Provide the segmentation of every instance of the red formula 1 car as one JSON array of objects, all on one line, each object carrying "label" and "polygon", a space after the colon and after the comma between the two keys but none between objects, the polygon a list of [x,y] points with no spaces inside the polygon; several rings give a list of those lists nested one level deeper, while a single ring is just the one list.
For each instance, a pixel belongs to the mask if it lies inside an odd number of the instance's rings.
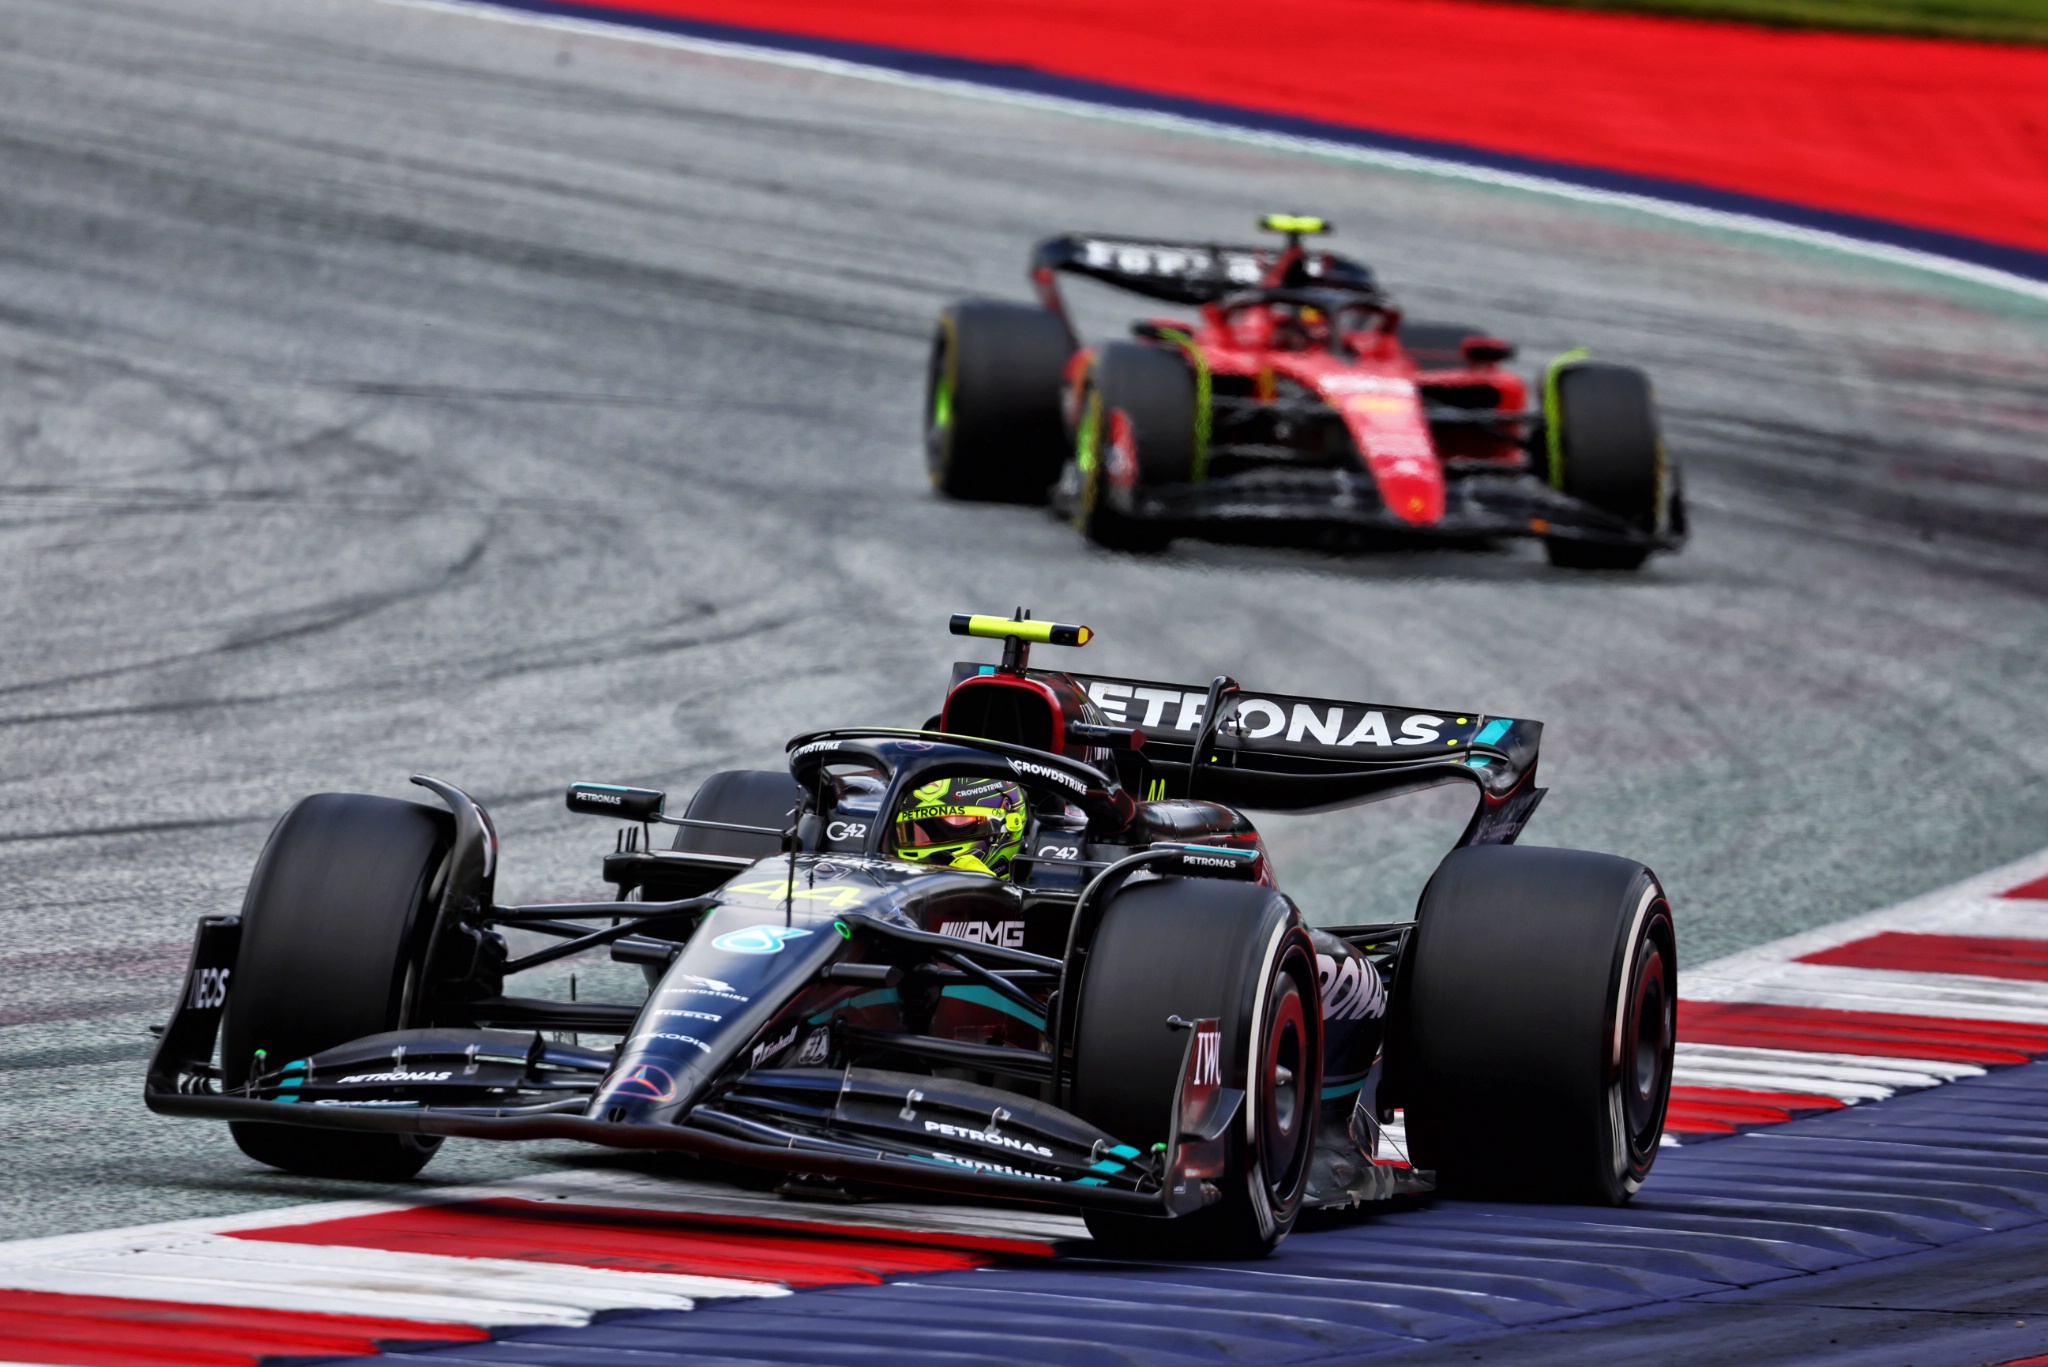
[{"label": "red formula 1 car", "polygon": [[[1041,304],[964,300],[942,313],[931,352],[925,449],[934,485],[952,498],[1050,504],[1100,546],[1129,551],[1160,550],[1178,534],[1292,544],[1470,542],[1510,536],[1540,536],[1554,565],[1630,570],[1686,539],[1679,471],[1661,441],[1650,380],[1639,370],[1567,353],[1545,367],[1534,407],[1525,380],[1502,367],[1514,347],[1476,327],[1407,321],[1365,265],[1333,253],[1307,251],[1302,237],[1329,230],[1321,219],[1269,215],[1261,226],[1286,234],[1279,250],[1066,236],[1039,243],[1029,271]],[[1133,325],[1133,340],[1083,346],[1057,286],[1060,272],[1082,275],[1154,299],[1200,309],[1197,321],[1154,317]]]}]

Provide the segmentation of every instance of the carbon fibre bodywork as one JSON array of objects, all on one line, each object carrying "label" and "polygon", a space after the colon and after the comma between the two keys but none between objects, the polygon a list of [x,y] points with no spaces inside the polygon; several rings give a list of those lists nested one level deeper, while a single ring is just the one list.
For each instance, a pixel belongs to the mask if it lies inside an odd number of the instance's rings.
[{"label": "carbon fibre bodywork", "polygon": [[[1559,444],[1558,377],[1586,360],[1580,351],[1553,360],[1535,386],[1503,366],[1515,348],[1474,328],[1409,321],[1365,264],[1333,252],[1309,251],[1293,232],[1284,247],[1228,246],[1068,234],[1037,244],[1028,271],[1043,308],[1065,324],[1073,349],[1061,401],[1072,450],[1049,494],[1054,510],[1087,528],[1099,502],[1122,524],[1150,528],[1155,538],[1182,534],[1286,544],[1445,544],[1518,536],[1643,552],[1677,550],[1687,536],[1677,467],[1655,437],[1656,507],[1648,516],[1624,515],[1568,489]],[[1058,285],[1061,275],[1081,276],[1142,297],[1197,308],[1196,318],[1144,318],[1131,327],[1136,342],[1176,355],[1191,373],[1192,420],[1167,439],[1191,448],[1162,478],[1143,448],[1154,440],[1141,413],[1120,410],[1114,395],[1094,403],[1100,348],[1082,342]]]},{"label": "carbon fibre bodywork", "polygon": [[[671,1149],[778,1171],[1171,1218],[1215,1202],[1221,1137],[1246,1120],[1249,1078],[1215,1074],[1217,1020],[1190,1020],[1165,1142],[1133,1143],[1072,1111],[1076,1004],[1095,928],[1124,887],[1154,880],[1223,878],[1272,888],[1273,872],[1245,808],[1311,810],[1362,802],[1441,783],[1471,783],[1479,800],[1462,844],[1511,842],[1542,791],[1533,784],[1540,725],[1522,720],[1245,692],[1223,677],[1202,688],[1029,669],[1018,649],[1002,666],[960,664],[937,729],[814,732],[789,743],[793,805],[776,854],[698,865],[688,853],[641,851],[606,861],[623,893],[693,868],[709,890],[676,899],[502,906],[492,899],[497,837],[484,810],[452,785],[421,779],[453,812],[455,837],[434,878],[433,924],[401,1027],[251,1068],[236,1086],[215,1052],[224,1006],[238,989],[239,918],[202,920],[185,991],[149,1069],[146,1100],[158,1112],[349,1131],[507,1139],[568,1138],[626,1149]],[[1288,918],[1317,954],[1321,1066],[1307,1075],[1320,1116],[1308,1204],[1332,1207],[1428,1191],[1430,1180],[1380,1145],[1379,1065],[1390,986],[1408,930],[1403,924],[1310,931],[1289,903]],[[1002,778],[1029,794],[1030,823],[1013,878],[905,863],[888,847],[888,816],[937,775]],[[647,965],[652,990],[637,1007],[508,997],[505,978],[540,963],[608,945],[615,958]],[[559,937],[551,948],[512,958],[502,933],[517,927]],[[612,1049],[563,1042],[568,1031],[618,1036]],[[659,795],[614,789],[661,822]],[[571,805],[613,800],[577,784]]]}]

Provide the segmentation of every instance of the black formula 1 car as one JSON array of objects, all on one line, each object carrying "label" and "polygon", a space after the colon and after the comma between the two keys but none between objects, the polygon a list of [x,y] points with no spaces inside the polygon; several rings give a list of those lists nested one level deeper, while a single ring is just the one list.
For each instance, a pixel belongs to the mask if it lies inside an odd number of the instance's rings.
[{"label": "black formula 1 car", "polygon": [[[932,347],[926,401],[926,457],[933,484],[952,498],[1050,504],[1098,545],[1129,551],[1160,550],[1179,534],[1297,544],[1440,544],[1540,536],[1553,563],[1578,568],[1637,569],[1653,551],[1678,549],[1687,536],[1679,470],[1662,443],[1650,381],[1639,369],[1590,360],[1582,349],[1557,357],[1542,371],[1536,408],[1521,377],[1501,367],[1515,348],[1476,326],[1408,320],[1361,262],[1303,248],[1302,235],[1328,231],[1321,219],[1271,215],[1261,225],[1287,234],[1280,250],[1069,235],[1038,243],[1028,271],[1041,303],[965,300],[942,313]],[[1200,310],[1198,319],[1150,318],[1133,325],[1133,340],[1083,345],[1058,287],[1061,273],[1094,279],[1144,297]]]},{"label": "black formula 1 car", "polygon": [[[784,769],[715,774],[674,817],[658,791],[585,783],[568,788],[571,809],[624,822],[603,869],[619,900],[508,907],[493,900],[499,846],[490,816],[456,787],[417,777],[446,807],[330,793],[297,802],[270,833],[238,915],[202,919],[186,986],[149,1069],[146,1104],[160,1113],[226,1119],[246,1154],[291,1172],[390,1179],[416,1173],[444,1137],[577,1139],[624,1149],[676,1150],[789,1174],[798,1183],[878,1184],[1078,1209],[1106,1249],[1241,1256],[1271,1250],[1305,1207],[1339,1207],[1452,1189],[1617,1204],[1637,1190],[1657,1154],[1671,1075],[1677,978],[1673,917],[1655,876],[1626,858],[1512,844],[1543,792],[1534,784],[1540,723],[1445,708],[1424,710],[1248,692],[1225,676],[1195,687],[1031,669],[1030,643],[1084,644],[1089,631],[1019,616],[954,618],[956,633],[1004,640],[1001,663],[958,665],[942,711],[925,730],[854,728],[797,736]],[[1247,810],[1320,811],[1448,783],[1471,785],[1477,806],[1407,923],[1316,926],[1281,890]],[[640,1005],[530,999],[504,991],[521,971],[597,948],[645,968],[651,988]],[[996,833],[978,859],[945,842],[958,830]],[[1406,1156],[1382,1130],[1405,1107]],[[551,937],[515,956],[506,930]],[[569,1033],[618,1037],[612,1048],[563,1041]],[[677,830],[671,848],[654,849],[655,825]]]}]

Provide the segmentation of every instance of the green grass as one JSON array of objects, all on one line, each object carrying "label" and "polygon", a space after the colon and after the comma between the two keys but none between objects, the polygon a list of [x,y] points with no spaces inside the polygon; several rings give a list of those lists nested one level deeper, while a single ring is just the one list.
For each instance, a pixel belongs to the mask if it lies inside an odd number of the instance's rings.
[{"label": "green grass", "polygon": [[2048,44],[2048,0],[1547,0],[1580,8],[1623,10],[1734,20],[1783,27],[1830,29],[1985,40],[2014,43]]}]

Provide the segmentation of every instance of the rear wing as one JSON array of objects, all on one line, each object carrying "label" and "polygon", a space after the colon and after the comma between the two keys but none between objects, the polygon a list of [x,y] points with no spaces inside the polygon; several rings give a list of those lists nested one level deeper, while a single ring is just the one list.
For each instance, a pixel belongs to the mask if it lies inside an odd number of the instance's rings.
[{"label": "rear wing", "polygon": [[[1460,844],[1512,843],[1544,794],[1534,783],[1542,723],[1450,708],[1430,710],[1250,691],[1230,692],[1226,680],[1204,687],[1100,676],[1070,675],[1110,724],[1132,727],[1145,734],[1143,753],[1155,790],[1143,796],[1190,796],[1244,808],[1299,813],[1349,806],[1455,782],[1470,782],[1480,797]],[[1203,725],[1212,691],[1220,695],[1217,727]]]},{"label": "rear wing", "polygon": [[1378,297],[1378,287],[1370,267],[1335,253],[1315,252],[1303,254],[1299,279],[1267,280],[1282,258],[1284,248],[1165,242],[1068,234],[1038,243],[1031,257],[1031,275],[1042,294],[1053,289],[1053,275],[1061,272],[1086,276],[1145,297],[1182,305],[1201,305],[1266,284],[1295,286],[1312,285],[1353,289]]}]

